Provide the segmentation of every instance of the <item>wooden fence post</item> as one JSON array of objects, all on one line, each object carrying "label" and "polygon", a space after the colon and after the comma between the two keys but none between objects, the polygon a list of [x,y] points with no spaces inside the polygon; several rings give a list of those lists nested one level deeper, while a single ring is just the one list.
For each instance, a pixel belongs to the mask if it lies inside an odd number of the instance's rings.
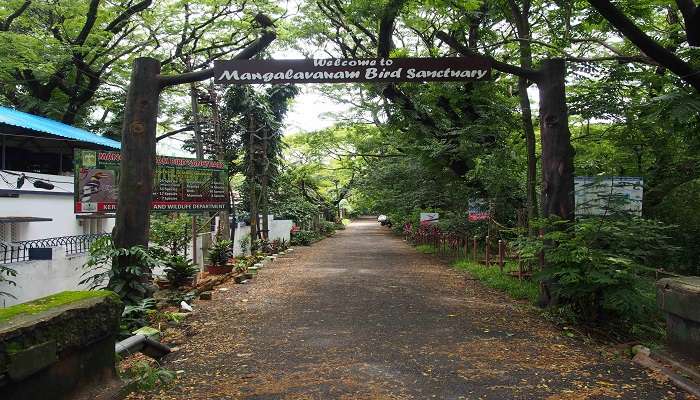
[{"label": "wooden fence post", "polygon": [[485,245],[485,265],[488,267],[490,264],[490,236],[488,235],[486,236]]},{"label": "wooden fence post", "polygon": [[478,247],[477,249],[478,244],[477,239],[478,241],[477,236],[474,236],[473,239],[473,259],[476,264],[478,261],[477,257],[478,251]]},{"label": "wooden fence post", "polygon": [[504,269],[505,245],[505,244],[503,240],[499,240],[498,242],[499,260],[499,266],[502,273]]}]

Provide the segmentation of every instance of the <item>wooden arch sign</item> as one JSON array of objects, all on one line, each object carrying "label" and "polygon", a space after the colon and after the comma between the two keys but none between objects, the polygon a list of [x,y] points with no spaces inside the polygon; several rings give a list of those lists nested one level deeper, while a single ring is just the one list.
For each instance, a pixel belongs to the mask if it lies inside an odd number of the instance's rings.
[{"label": "wooden arch sign", "polygon": [[489,80],[491,76],[491,63],[489,59],[480,57],[450,57],[448,58],[403,58],[363,59],[302,59],[280,60],[234,60],[214,62],[214,75],[215,83],[224,84],[270,84],[293,83],[350,83],[354,82],[367,83],[397,82],[466,81]]}]

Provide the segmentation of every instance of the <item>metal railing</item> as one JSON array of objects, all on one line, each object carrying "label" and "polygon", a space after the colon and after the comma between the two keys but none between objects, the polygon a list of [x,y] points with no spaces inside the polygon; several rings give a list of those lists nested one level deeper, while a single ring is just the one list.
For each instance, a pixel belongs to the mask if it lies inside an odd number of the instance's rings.
[{"label": "metal railing", "polygon": [[99,238],[110,235],[107,232],[100,234],[93,234],[73,236],[66,236],[6,243],[0,242],[0,264],[7,264],[17,262],[28,261],[30,258],[29,254],[31,249],[37,249],[39,248],[48,249],[56,247],[64,247],[66,255],[80,254],[87,252],[92,244]]}]

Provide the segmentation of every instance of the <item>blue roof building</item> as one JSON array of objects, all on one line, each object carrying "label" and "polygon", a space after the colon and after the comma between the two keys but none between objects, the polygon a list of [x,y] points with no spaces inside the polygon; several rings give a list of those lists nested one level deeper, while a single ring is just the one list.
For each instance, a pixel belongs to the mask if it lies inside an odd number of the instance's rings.
[{"label": "blue roof building", "polygon": [[22,112],[4,107],[0,107],[0,169],[58,175],[73,173],[73,153],[75,148],[88,149],[120,150],[120,142],[54,120]]}]

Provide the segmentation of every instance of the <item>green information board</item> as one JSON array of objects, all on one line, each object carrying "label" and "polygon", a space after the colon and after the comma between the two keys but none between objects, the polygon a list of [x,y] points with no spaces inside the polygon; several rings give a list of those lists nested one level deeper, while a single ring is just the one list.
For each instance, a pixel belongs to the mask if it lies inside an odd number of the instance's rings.
[{"label": "green information board", "polygon": [[[226,209],[226,188],[227,174],[222,162],[216,161],[169,157],[156,157],[156,167],[154,177],[152,208],[155,211],[212,211]],[[117,207],[121,154],[117,152],[86,150],[75,150],[75,167],[75,213],[104,213],[115,212]]]}]

